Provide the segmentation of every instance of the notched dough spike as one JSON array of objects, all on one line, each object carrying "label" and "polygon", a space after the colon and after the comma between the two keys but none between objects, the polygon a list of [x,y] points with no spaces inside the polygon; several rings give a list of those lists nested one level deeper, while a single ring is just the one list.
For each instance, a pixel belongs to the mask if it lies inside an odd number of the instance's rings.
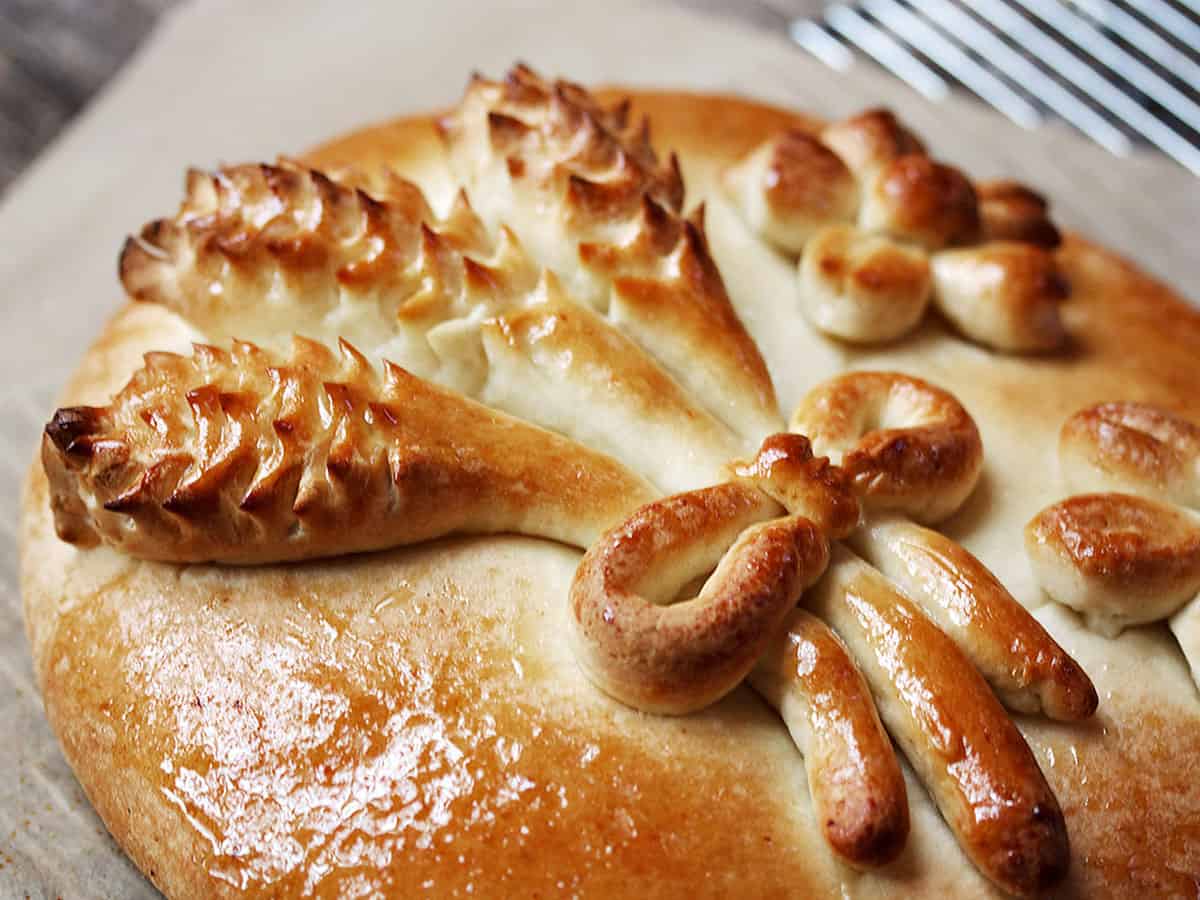
[{"label": "notched dough spike", "polygon": [[[298,337],[287,359],[242,344],[238,359],[217,348],[198,344],[191,358],[158,354],[135,374],[108,407],[60,409],[48,424],[42,450],[58,532],[66,539],[87,544],[100,537],[131,555],[160,560],[253,563],[309,558],[409,544],[448,534],[512,531],[584,546],[625,511],[653,496],[650,487],[611,459],[561,437],[494,412],[388,365],[383,386],[363,356],[344,341],[337,356],[322,344]],[[92,448],[87,454],[71,450],[83,440]]]},{"label": "notched dough spike", "polygon": [[[442,133],[455,173],[465,182],[485,221],[514,226],[534,258],[566,278],[568,291],[606,314],[669,371],[708,412],[753,441],[779,429],[778,410],[766,365],[735,311],[700,230],[683,219],[684,186],[675,155],[662,162],[652,147],[645,119],[636,120],[622,104],[606,106],[579,85],[542,79],[529,69],[511,71],[503,82],[473,81]],[[693,365],[698,348],[710,362],[705,368]]]},{"label": "notched dough spike", "polygon": [[[382,186],[380,197],[289,161],[280,165],[252,164],[229,167],[208,176],[192,175],[185,200],[174,218],[153,222],[123,246],[119,267],[122,282],[133,299],[163,304],[215,339],[243,336],[279,349],[278,337],[298,330],[333,340],[332,321],[351,328],[371,353],[391,337],[408,303],[433,303],[440,317],[465,315],[464,259],[504,267],[512,289],[531,289],[538,270],[515,244],[497,248],[464,195],[455,201],[445,219],[435,217],[418,188],[391,173],[375,177]],[[436,284],[435,297],[421,287]]]}]

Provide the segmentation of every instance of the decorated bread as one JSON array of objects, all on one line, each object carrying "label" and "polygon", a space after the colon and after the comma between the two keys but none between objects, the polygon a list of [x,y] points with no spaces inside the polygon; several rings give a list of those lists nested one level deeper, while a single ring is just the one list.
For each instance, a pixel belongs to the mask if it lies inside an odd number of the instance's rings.
[{"label": "decorated bread", "polygon": [[23,505],[22,579],[29,635],[48,717],[90,800],[124,851],[168,897],[271,896],[1194,896],[1200,881],[1200,380],[1200,314],[1124,260],[1054,226],[1048,201],[1023,184],[976,181],[884,109],[827,124],[749,101],[705,95],[586,90],[517,65],[500,81],[475,76],[453,110],[372,127],[296,159],[188,172],[182,204],[124,241],[118,269],[128,301],[91,348],[46,427]]}]

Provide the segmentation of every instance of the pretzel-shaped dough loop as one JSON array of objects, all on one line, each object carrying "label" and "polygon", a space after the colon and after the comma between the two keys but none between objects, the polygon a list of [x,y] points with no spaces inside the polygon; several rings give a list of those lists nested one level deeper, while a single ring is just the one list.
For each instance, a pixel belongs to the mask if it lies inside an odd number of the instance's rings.
[{"label": "pretzel-shaped dough loop", "polygon": [[[1026,551],[1036,577],[1052,599],[1078,610],[1094,630],[1113,637],[1125,628],[1170,617],[1200,592],[1200,515],[1172,504],[1200,506],[1200,427],[1153,405],[1129,402],[1109,402],[1086,408],[1069,417],[1060,434],[1059,457],[1064,479],[1073,489],[1083,491],[1039,512],[1025,527]],[[1194,668],[1198,668],[1192,638],[1181,617],[1171,624]],[[1099,489],[1110,493],[1085,493]]]},{"label": "pretzel-shaped dough loop", "polygon": [[951,394],[920,379],[892,372],[852,372],[827,380],[808,392],[791,418],[790,430],[809,436],[815,453],[828,456],[849,474],[855,491],[866,509],[900,511],[923,523],[937,523],[958,509],[976,485],[982,466],[982,441],[973,419]]}]

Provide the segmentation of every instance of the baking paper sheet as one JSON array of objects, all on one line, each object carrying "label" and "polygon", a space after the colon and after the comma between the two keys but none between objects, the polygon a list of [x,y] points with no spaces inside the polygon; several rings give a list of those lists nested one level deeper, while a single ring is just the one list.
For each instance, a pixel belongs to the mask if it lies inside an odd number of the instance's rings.
[{"label": "baking paper sheet", "polygon": [[1010,176],[1030,182],[1052,197],[1057,220],[1121,251],[1186,292],[1200,274],[1194,251],[1195,222],[1200,215],[1200,181],[1150,153],[1120,161],[1056,124],[1029,133],[965,99],[932,105],[862,62],[844,74],[836,74],[776,37],[664,3],[446,0],[369,4],[286,0],[216,0],[187,4],[170,15],[138,56],[101,97],[10,191],[0,209],[0,728],[0,897],[139,898],[156,894],[113,844],[69,771],[43,718],[24,635],[16,583],[16,520],[19,485],[61,384],[120,297],[114,262],[124,235],[177,206],[185,167],[290,154],[345,130],[396,115],[443,106],[456,100],[472,68],[497,75],[516,59],[575,79],[738,92],[836,117],[881,102],[898,109],[943,157],[979,177]]}]

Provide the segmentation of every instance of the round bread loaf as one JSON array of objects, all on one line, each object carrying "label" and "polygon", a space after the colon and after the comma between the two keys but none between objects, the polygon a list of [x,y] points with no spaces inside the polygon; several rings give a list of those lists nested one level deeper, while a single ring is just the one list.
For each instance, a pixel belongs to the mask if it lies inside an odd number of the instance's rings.
[{"label": "round bread loaf", "polygon": [[[140,561],[104,545],[74,546],[56,537],[46,474],[39,464],[30,473],[22,515],[22,585],[30,640],[48,717],[85,791],[113,836],[152,882],[170,897],[277,896],[629,896],[990,896],[999,890],[976,869],[907,765],[904,769],[912,830],[901,854],[881,868],[859,872],[840,861],[823,839],[803,762],[777,713],[745,686],[691,716],[663,717],[629,709],[592,686],[572,652],[568,596],[580,551],[545,540],[515,536],[450,537],[409,548],[284,564],[244,567]],[[1004,355],[966,341],[948,320],[930,314],[905,338],[881,346],[841,343],[812,329],[796,300],[796,265],[749,229],[722,189],[722,172],[778,132],[818,128],[803,116],[736,98],[632,91],[633,112],[648,115],[656,148],[679,152],[689,207],[705,199],[707,243],[736,310],[770,370],[783,419],[812,385],[851,369],[882,369],[917,376],[953,393],[977,422],[985,454],[980,482],[959,512],[937,527],[976,554],[1090,676],[1100,697],[1097,714],[1082,723],[1013,716],[1065,815],[1072,853],[1063,896],[1191,896],[1200,887],[1200,696],[1179,645],[1200,645],[1200,616],[1179,615],[1175,637],[1162,622],[1105,637],[1042,594],[1023,552],[1023,526],[1037,511],[1067,495],[1055,463],[1060,427],[1076,411],[1101,402],[1138,400],[1196,418],[1200,379],[1200,313],[1126,261],[1071,234],[1054,253],[1072,293],[1060,309],[1069,344],[1057,354]],[[317,169],[353,169],[368,185],[389,167],[416,181],[444,209],[454,184],[433,118],[416,117],[380,125],[326,144],[302,160]],[[196,335],[183,319],[159,305],[129,303],[86,353],[63,404],[106,403],[150,350],[184,351]],[[617,455],[643,436],[609,429],[602,450]],[[681,439],[680,466],[695,464]]]}]

